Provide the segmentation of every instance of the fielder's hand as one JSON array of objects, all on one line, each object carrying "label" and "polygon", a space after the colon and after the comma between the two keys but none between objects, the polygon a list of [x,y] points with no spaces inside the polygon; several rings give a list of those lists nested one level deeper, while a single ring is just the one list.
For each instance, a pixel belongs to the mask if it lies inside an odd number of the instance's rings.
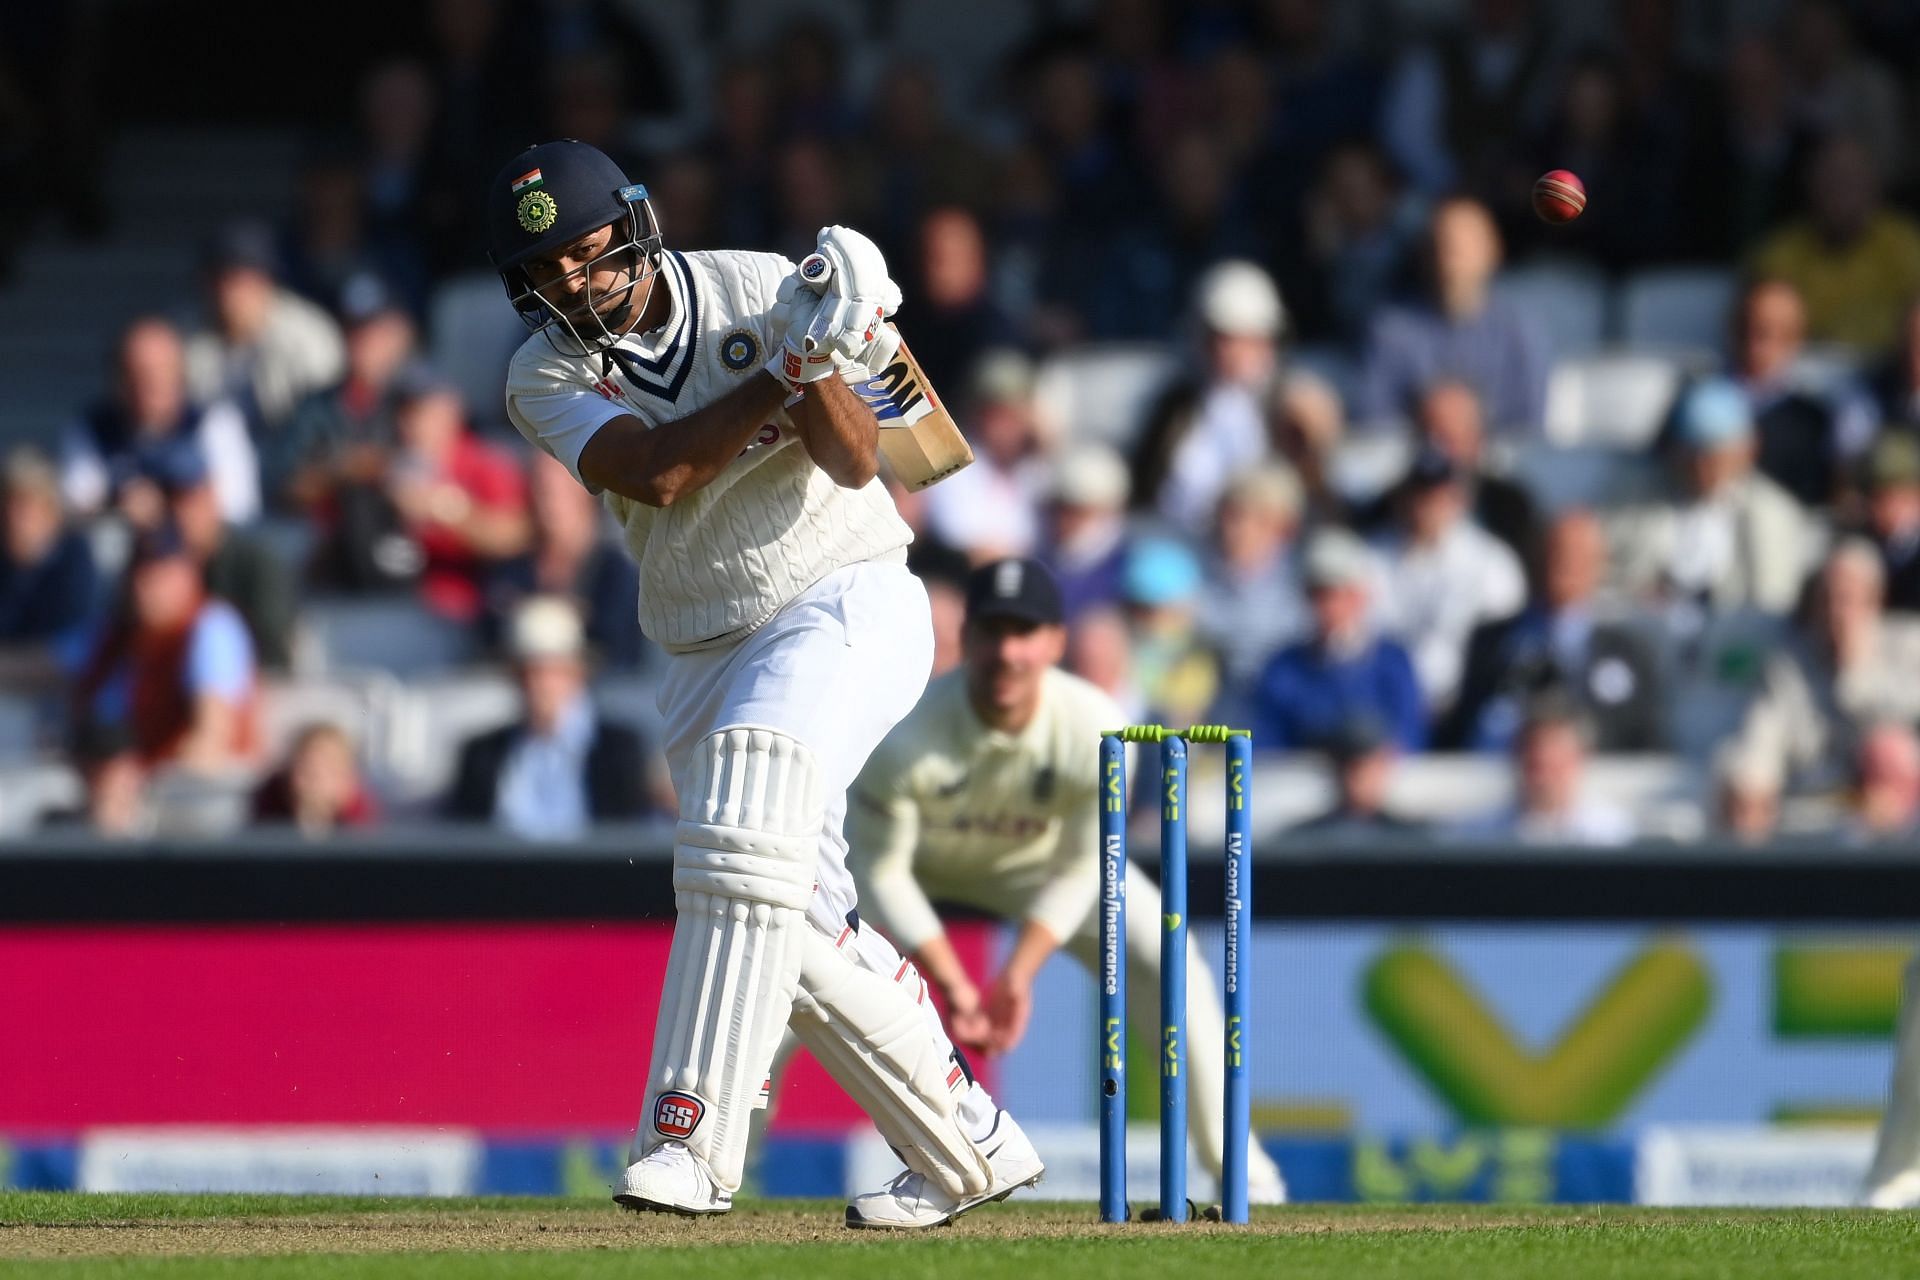
[{"label": "fielder's hand", "polygon": [[964,981],[943,992],[947,1007],[949,1032],[952,1040],[964,1050],[983,1052],[987,1050],[991,1034],[991,1024],[981,1005],[978,990]]},{"label": "fielder's hand", "polygon": [[1030,983],[1011,978],[1004,971],[993,983],[986,1000],[986,1016],[992,1027],[987,1044],[990,1052],[996,1054],[1010,1052],[1024,1037],[1032,1011],[1032,991]]}]

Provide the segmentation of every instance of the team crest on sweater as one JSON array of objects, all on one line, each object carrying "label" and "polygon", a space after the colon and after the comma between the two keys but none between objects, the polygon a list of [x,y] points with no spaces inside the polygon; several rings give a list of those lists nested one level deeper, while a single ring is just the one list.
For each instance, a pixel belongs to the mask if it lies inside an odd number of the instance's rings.
[{"label": "team crest on sweater", "polygon": [[722,364],[732,372],[743,373],[755,367],[760,361],[760,348],[758,340],[750,331],[743,328],[730,331],[722,339],[719,347]]}]

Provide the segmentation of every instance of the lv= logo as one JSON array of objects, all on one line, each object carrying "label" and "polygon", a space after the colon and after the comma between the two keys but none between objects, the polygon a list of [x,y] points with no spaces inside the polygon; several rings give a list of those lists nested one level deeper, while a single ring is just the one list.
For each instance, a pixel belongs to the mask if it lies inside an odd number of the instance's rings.
[{"label": "lv= logo", "polygon": [[1374,960],[1365,977],[1365,1004],[1377,1026],[1465,1124],[1588,1130],[1609,1125],[1701,1027],[1712,1004],[1707,968],[1686,945],[1669,939],[1646,946],[1609,980],[1550,1047],[1536,1053],[1521,1043],[1467,981],[1437,952],[1415,943],[1391,947]]}]

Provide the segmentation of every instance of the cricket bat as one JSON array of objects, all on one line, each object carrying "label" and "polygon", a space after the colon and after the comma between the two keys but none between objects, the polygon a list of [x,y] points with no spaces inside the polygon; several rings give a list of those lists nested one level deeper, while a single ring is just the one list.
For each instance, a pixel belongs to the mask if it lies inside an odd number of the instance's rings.
[{"label": "cricket bat", "polygon": [[[879,424],[878,447],[896,477],[911,491],[924,489],[964,468],[974,460],[971,448],[901,336],[891,361],[864,381],[849,384],[873,412]],[[831,268],[822,255],[813,254],[801,264],[800,276],[814,290],[823,294],[831,278]],[[817,346],[817,336],[811,333],[805,338],[808,351]]]}]

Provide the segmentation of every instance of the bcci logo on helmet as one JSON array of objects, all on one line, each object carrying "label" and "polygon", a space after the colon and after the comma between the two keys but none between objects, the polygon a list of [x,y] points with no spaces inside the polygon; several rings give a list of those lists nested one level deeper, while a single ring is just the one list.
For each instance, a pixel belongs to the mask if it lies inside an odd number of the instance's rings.
[{"label": "bcci logo on helmet", "polygon": [[522,228],[531,234],[540,234],[552,227],[557,219],[558,209],[553,196],[544,190],[532,190],[522,196],[517,205],[516,216]]},{"label": "bcci logo on helmet", "polygon": [[668,1092],[660,1095],[656,1101],[653,1124],[656,1131],[666,1138],[685,1141],[692,1136],[704,1114],[704,1104],[698,1099],[683,1092]]}]

